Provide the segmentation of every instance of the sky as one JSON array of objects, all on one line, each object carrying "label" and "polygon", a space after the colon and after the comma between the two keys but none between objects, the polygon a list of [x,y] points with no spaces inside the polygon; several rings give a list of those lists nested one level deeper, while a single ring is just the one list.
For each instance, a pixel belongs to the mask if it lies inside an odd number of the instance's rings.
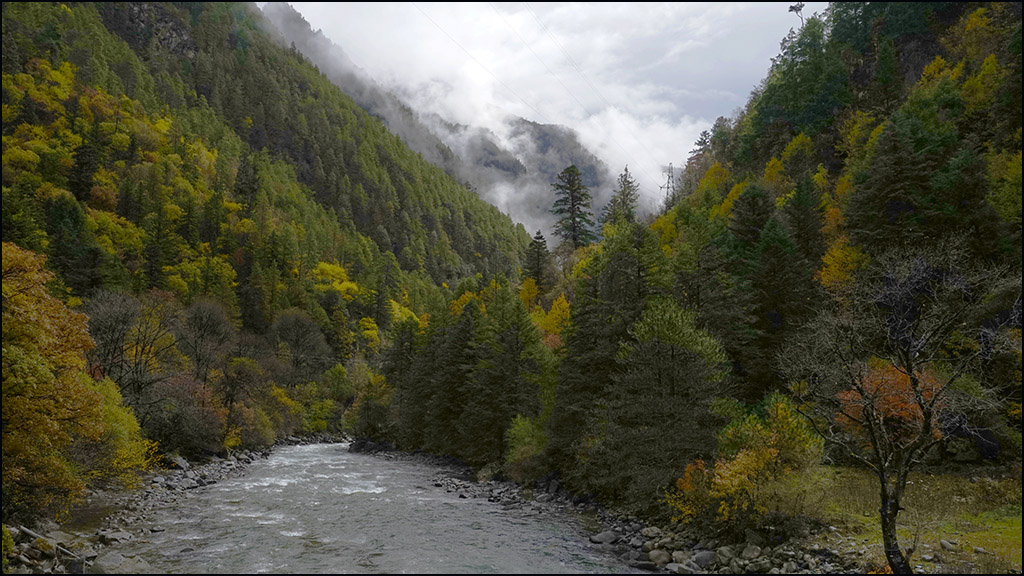
[{"label": "sky", "polygon": [[[512,114],[538,122],[566,125],[577,131],[583,144],[606,162],[613,173],[618,175],[626,164],[640,185],[645,207],[652,209],[663,195],[664,169],[670,162],[680,168],[701,131],[709,128],[718,116],[731,116],[746,103],[751,91],[766,74],[782,40],[801,20],[788,10],[790,3],[365,3],[291,3],[314,28],[319,29],[382,86],[400,95],[418,110],[436,113],[454,122],[489,128],[501,137],[507,130],[503,119]],[[827,3],[805,3],[804,16],[824,11]]]}]

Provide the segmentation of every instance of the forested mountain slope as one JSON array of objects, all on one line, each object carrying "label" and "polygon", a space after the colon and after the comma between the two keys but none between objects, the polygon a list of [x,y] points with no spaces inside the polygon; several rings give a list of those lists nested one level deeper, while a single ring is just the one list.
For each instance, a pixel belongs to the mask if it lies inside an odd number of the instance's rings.
[{"label": "forested mountain slope", "polygon": [[[19,250],[46,255],[46,268],[57,274],[46,285],[64,304],[88,313],[90,339],[67,341],[71,358],[88,351],[89,365],[58,363],[48,347],[38,360],[55,373],[82,371],[113,380],[143,425],[143,433],[169,450],[203,451],[224,444],[267,442],[275,433],[308,426],[302,413],[326,426],[356,398],[343,366],[350,358],[376,355],[383,332],[395,318],[418,314],[446,299],[447,283],[477,274],[515,278],[529,237],[506,216],[408,148],[299,55],[279,46],[256,7],[244,4],[5,4],[3,10],[3,239],[5,243],[4,518],[24,508],[6,502],[51,489],[37,457],[68,461],[74,432],[52,445],[20,444],[21,435],[38,433],[53,407],[9,401],[8,394],[20,395],[25,357],[14,354],[16,325],[31,318],[12,318],[8,345],[8,271],[43,291],[41,261]],[[27,474],[41,483],[20,493],[10,483]],[[87,387],[60,399],[72,410]],[[58,492],[76,484],[73,463]],[[288,386],[321,382],[303,393]],[[319,406],[317,414],[303,412],[300,405]],[[37,420],[15,410],[39,411]],[[9,427],[8,422],[25,422],[28,428]]]},{"label": "forested mountain slope", "polygon": [[522,118],[510,117],[506,119],[502,137],[481,126],[456,124],[437,115],[416,110],[397,95],[387,90],[374,81],[371,74],[354,64],[342,48],[318,31],[314,32],[308,22],[287,3],[272,2],[263,7],[264,14],[280,31],[284,45],[293,46],[311,61],[359,105],[384,121],[387,127],[426,159],[476,191],[485,200],[503,209],[517,220],[535,228],[550,229],[554,221],[548,210],[550,206],[550,184],[565,166],[575,163],[582,172],[585,184],[594,190],[595,204],[602,207],[609,198],[612,178],[608,167],[580,143],[574,131],[569,127],[532,122]]}]

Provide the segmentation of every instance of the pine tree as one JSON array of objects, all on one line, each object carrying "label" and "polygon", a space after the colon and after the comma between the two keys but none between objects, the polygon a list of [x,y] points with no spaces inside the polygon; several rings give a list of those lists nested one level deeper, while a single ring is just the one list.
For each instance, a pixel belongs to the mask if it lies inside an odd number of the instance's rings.
[{"label": "pine tree", "polygon": [[750,184],[736,200],[732,209],[732,217],[729,223],[729,230],[742,246],[748,248],[754,245],[760,237],[762,230],[774,212],[774,207],[769,197],[769,192],[764,186],[757,184]]},{"label": "pine tree", "polygon": [[629,172],[627,166],[618,178],[618,187],[613,196],[605,207],[603,212],[599,218],[599,222],[603,225],[608,223],[617,224],[624,222],[636,222],[637,203],[639,199],[639,187]]},{"label": "pine tree", "polygon": [[524,272],[525,277],[529,278],[533,278],[538,287],[543,289],[546,271],[550,257],[547,247],[546,241],[541,231],[538,230],[532,240],[528,248],[526,262],[526,268]]},{"label": "pine tree", "polygon": [[592,229],[594,225],[591,209],[591,196],[589,190],[582,182],[582,176],[575,165],[570,165],[557,176],[558,182],[552,185],[557,197],[551,212],[560,218],[555,226],[555,234],[562,238],[563,242],[570,242],[574,250],[594,242],[596,237]]},{"label": "pine tree", "polygon": [[567,356],[561,365],[554,412],[549,423],[549,454],[567,480],[578,489],[590,490],[590,474],[576,466],[579,447],[596,422],[598,407],[606,402],[614,385],[613,377],[621,370],[616,360],[621,343],[630,339],[629,329],[641,315],[648,299],[667,292],[671,282],[668,262],[655,233],[647,227],[632,225],[618,228],[613,235],[605,238],[603,251],[587,266],[572,309],[572,323],[566,334]]},{"label": "pine tree", "polygon": [[825,249],[821,232],[822,224],[822,215],[820,205],[820,199],[816,193],[812,184],[808,179],[803,179],[797,185],[794,196],[786,203],[783,212],[788,228],[802,256],[810,263],[816,263],[820,261]]}]

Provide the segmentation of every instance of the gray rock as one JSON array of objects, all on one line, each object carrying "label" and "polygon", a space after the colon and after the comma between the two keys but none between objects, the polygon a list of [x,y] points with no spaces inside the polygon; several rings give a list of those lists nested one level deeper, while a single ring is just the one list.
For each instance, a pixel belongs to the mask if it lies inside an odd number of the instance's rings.
[{"label": "gray rock", "polygon": [[677,565],[675,572],[678,574],[698,574],[704,572],[700,567],[689,561],[682,563]]},{"label": "gray rock", "polygon": [[657,570],[659,568],[653,562],[640,560],[629,562],[630,567],[638,569],[652,572]]},{"label": "gray rock", "polygon": [[549,484],[546,491],[550,494],[555,494],[558,490],[560,486],[557,479],[552,479]]},{"label": "gray rock", "polygon": [[590,536],[590,542],[597,544],[609,544],[613,543],[619,539],[619,534],[613,531],[609,530]]},{"label": "gray rock", "polygon": [[187,460],[180,456],[175,455],[165,458],[175,468],[182,470],[189,470],[191,467]]},{"label": "gray rock", "polygon": [[735,553],[730,546],[722,546],[717,549],[715,553],[714,562],[722,566],[728,566],[731,560],[735,557]]},{"label": "gray rock", "polygon": [[647,539],[656,539],[661,537],[662,531],[658,527],[654,526],[649,526],[641,529],[641,536]]},{"label": "gray rock", "polygon": [[152,567],[142,559],[127,557],[117,552],[107,552],[95,559],[89,569],[90,573],[103,574],[135,574],[148,573],[153,571]]},{"label": "gray rock", "polygon": [[748,544],[743,550],[740,555],[742,559],[747,560],[752,560],[759,557],[761,554],[761,549],[759,546],[752,544]]},{"label": "gray rock", "polygon": [[951,551],[956,549],[956,545],[948,540],[940,540],[940,545],[944,550]]},{"label": "gray rock", "polygon": [[114,531],[100,534],[100,543],[107,545],[129,541],[132,537],[130,533],[123,531]]},{"label": "gray rock", "polygon": [[988,554],[988,551],[982,547],[974,547],[973,552],[976,554]]},{"label": "gray rock", "polygon": [[659,566],[665,566],[672,560],[672,556],[666,551],[661,549],[656,549],[649,552],[649,557],[652,562]]},{"label": "gray rock", "polygon": [[539,503],[544,503],[549,502],[554,499],[553,494],[549,493],[542,493],[535,498],[535,501]]},{"label": "gray rock", "polygon": [[701,550],[693,554],[690,559],[692,562],[702,569],[707,568],[714,560],[716,553],[710,550]]},{"label": "gray rock", "polygon": [[643,540],[637,537],[633,537],[629,542],[629,546],[633,547],[634,548],[638,548],[638,549],[642,547],[644,543]]},{"label": "gray rock", "polygon": [[682,550],[677,550],[672,553],[672,562],[675,563],[680,564],[684,563],[690,559],[690,552]]},{"label": "gray rock", "polygon": [[792,561],[788,561],[784,563],[782,570],[784,573],[788,573],[790,574],[795,573],[798,569],[798,565]]},{"label": "gray rock", "polygon": [[773,568],[770,558],[760,558],[750,562],[750,563],[747,567],[748,571],[758,573],[766,573]]}]

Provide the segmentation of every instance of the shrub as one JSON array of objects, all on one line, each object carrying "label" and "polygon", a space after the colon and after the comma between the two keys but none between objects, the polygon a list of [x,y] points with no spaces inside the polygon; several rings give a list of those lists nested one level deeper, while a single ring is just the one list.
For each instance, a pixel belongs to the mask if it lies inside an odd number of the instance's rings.
[{"label": "shrub", "polygon": [[88,480],[112,483],[124,487],[133,487],[139,484],[139,472],[153,466],[157,458],[157,443],[143,438],[140,426],[131,408],[125,405],[119,390],[112,380],[106,378],[95,383],[94,389],[102,396],[103,434],[97,440],[81,440],[73,446],[74,459],[83,470],[87,470],[86,476]]},{"label": "shrub", "polygon": [[819,465],[823,447],[821,440],[787,397],[778,392],[770,394],[755,410],[746,411],[736,402],[715,402],[716,413],[733,418],[718,434],[718,455],[711,470],[700,460],[690,463],[672,491],[666,495],[666,503],[672,508],[676,522],[715,521],[734,527],[760,522],[770,513],[786,516],[805,515],[812,511],[812,505],[824,497],[825,476]]},{"label": "shrub", "polygon": [[208,388],[187,375],[179,374],[153,386],[151,392],[153,398],[149,401],[156,406],[142,426],[150,439],[158,442],[163,453],[178,452],[187,456],[198,456],[222,451],[221,432],[223,428],[224,413]]},{"label": "shrub", "polygon": [[506,456],[505,469],[507,474],[515,481],[524,484],[534,481],[543,476],[545,471],[541,457],[547,445],[547,436],[543,426],[535,419],[517,415],[512,421],[506,434],[508,449]]}]

